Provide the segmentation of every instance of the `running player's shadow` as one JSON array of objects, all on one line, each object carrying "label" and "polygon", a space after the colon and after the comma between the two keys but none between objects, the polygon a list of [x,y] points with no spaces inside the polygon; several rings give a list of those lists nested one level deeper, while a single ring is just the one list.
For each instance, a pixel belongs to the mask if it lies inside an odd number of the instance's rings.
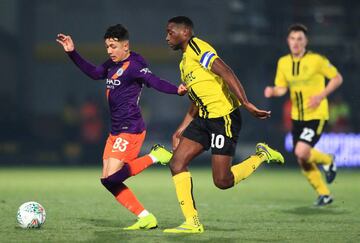
[{"label": "running player's shadow", "polygon": [[236,227],[232,227],[224,226],[225,227],[211,225],[211,226],[205,228],[205,230],[209,230],[217,232],[229,232],[240,231],[244,231],[242,230],[246,231],[247,229],[246,227],[242,227],[238,225],[237,226],[238,222],[234,222],[234,225],[236,225]]},{"label": "running player's shadow", "polygon": [[339,215],[348,214],[349,212],[345,210],[341,209],[338,208],[334,206],[326,207],[306,206],[301,206],[303,207],[298,207],[290,209],[282,210],[282,212],[290,214],[303,215]]},{"label": "running player's shadow", "polygon": [[100,219],[96,218],[77,218],[79,221],[84,222],[91,225],[98,227],[115,227],[119,228],[119,220]]}]

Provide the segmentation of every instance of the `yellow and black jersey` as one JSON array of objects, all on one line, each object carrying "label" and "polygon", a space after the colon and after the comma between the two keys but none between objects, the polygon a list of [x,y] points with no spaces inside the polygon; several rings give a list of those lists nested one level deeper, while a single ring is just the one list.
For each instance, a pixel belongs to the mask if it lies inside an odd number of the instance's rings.
[{"label": "yellow and black jersey", "polygon": [[284,56],[279,59],[277,69],[275,81],[275,86],[282,87],[288,87],[290,91],[290,95],[292,106],[291,116],[293,120],[305,121],[318,119],[325,120],[329,119],[328,104],[327,99],[323,99],[319,106],[315,109],[308,108],[310,97],[320,94],[325,88],[325,77],[330,79],[336,76],[338,72],[336,68],[332,65],[326,57],[312,52],[307,52],[300,58],[295,58],[290,54]]},{"label": "yellow and black jersey", "polygon": [[211,72],[211,67],[215,59],[218,58],[216,51],[211,45],[193,36],[189,41],[180,63],[181,79],[187,85],[189,98],[199,107],[199,116],[203,118],[215,118],[225,116],[229,114],[238,107],[240,103],[233,93],[229,89],[224,80],[219,76]]}]

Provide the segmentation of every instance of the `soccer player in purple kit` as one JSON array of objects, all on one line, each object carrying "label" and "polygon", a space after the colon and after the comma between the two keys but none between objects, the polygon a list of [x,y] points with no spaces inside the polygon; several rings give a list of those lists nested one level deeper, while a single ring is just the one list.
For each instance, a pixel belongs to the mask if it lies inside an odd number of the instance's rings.
[{"label": "soccer player in purple kit", "polygon": [[146,210],[131,191],[124,183],[126,179],[139,173],[155,162],[165,165],[170,161],[172,154],[159,145],[155,145],[148,154],[139,158],[138,157],[142,144],[145,138],[146,130],[139,105],[140,94],[144,85],[154,88],[163,93],[183,95],[187,92],[186,87],[182,84],[177,87],[165,80],[159,78],[150,71],[146,62],[142,56],[130,50],[128,30],[121,23],[108,28],[104,36],[106,50],[110,58],[101,65],[96,66],[88,62],[76,51],[71,36],[62,34],[57,34],[57,42],[61,44],[69,57],[81,71],[91,78],[97,80],[102,79],[106,79],[106,94],[109,106],[111,117],[111,130],[105,145],[103,157],[103,168],[101,182],[107,190],[111,192],[118,202],[138,217],[137,222],[123,230],[135,230],[156,228],[158,224],[155,216]]}]

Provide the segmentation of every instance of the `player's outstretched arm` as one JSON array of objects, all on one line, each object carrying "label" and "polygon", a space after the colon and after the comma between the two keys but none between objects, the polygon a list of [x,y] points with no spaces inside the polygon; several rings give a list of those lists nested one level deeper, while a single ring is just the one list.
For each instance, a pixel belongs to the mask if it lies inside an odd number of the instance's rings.
[{"label": "player's outstretched arm", "polygon": [[66,35],[61,33],[57,35],[57,37],[56,41],[60,44],[61,44],[65,51],[73,62],[74,62],[76,66],[78,66],[81,71],[91,78],[96,80],[105,78],[106,76],[107,68],[111,63],[112,62],[109,58],[106,62],[99,66],[96,66],[90,63],[80,56],[80,54],[76,52],[74,43],[70,35]]},{"label": "player's outstretched arm", "polygon": [[188,111],[185,116],[184,119],[177,129],[174,133],[172,137],[172,144],[173,148],[171,149],[175,150],[177,147],[180,141],[180,138],[182,134],[186,128],[191,122],[198,113],[198,107],[193,103],[192,102],[188,110]]},{"label": "player's outstretched arm", "polygon": [[234,93],[241,103],[251,114],[260,119],[265,119],[269,117],[271,112],[269,111],[261,110],[259,109],[254,105],[250,102],[248,100],[243,87],[241,83],[234,73],[231,68],[227,65],[219,58],[216,58],[211,67],[211,71],[216,74],[222,77],[225,82],[226,82],[233,93]]},{"label": "player's outstretched arm", "polygon": [[182,84],[181,84],[177,87],[168,81],[160,78],[152,73],[149,69],[145,68],[146,69],[143,68],[137,73],[136,78],[138,79],[142,79],[145,83],[146,85],[151,87],[163,93],[172,94],[177,94],[181,96],[185,95],[187,91],[186,85]]}]

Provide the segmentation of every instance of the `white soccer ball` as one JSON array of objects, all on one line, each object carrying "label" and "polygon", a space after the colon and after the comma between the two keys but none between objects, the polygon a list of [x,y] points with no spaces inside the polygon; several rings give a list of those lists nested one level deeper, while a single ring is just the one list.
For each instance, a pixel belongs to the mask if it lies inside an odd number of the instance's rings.
[{"label": "white soccer ball", "polygon": [[45,223],[46,217],[46,213],[44,207],[40,204],[36,202],[32,201],[31,202],[27,202],[21,205],[18,210],[17,215],[17,219],[18,225],[22,228],[39,228]]}]

